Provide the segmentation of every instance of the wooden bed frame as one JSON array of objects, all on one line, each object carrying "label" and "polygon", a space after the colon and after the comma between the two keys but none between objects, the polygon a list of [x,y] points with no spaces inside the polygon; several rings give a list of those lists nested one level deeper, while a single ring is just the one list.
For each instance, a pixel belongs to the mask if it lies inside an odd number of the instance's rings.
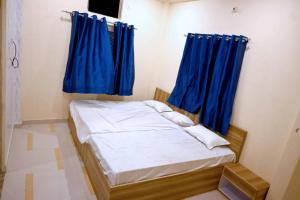
[{"label": "wooden bed frame", "polygon": [[[74,122],[71,116],[69,116],[69,128],[76,147],[86,168],[88,174],[98,200],[159,200],[163,199],[170,200],[181,199],[203,193],[216,189],[218,185],[223,169],[223,165],[218,166],[205,169],[201,169],[190,172],[160,177],[149,180],[145,180],[134,183],[124,184],[114,186],[110,185],[108,178],[104,175],[103,170],[91,146],[87,143],[81,144],[78,139]],[[231,143],[230,147],[235,153],[238,161],[247,135],[246,131],[233,126],[230,126],[229,132],[225,138]],[[155,92],[154,99],[166,103],[169,93],[157,88]],[[170,105],[173,109],[186,115],[196,122],[198,122],[198,116],[187,112]]]}]

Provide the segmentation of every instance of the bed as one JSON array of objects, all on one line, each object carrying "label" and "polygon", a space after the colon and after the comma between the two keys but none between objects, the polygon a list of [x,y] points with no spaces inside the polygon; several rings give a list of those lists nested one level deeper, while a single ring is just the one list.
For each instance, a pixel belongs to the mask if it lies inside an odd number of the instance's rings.
[{"label": "bed", "polygon": [[[80,120],[73,114],[69,118],[69,125],[74,142],[85,166],[98,199],[180,199],[216,189],[221,175],[224,163],[238,161],[246,136],[246,132],[236,127],[231,126],[226,138],[231,144],[227,150],[221,148],[215,151],[213,155],[203,148],[190,137],[180,133],[181,130],[173,129],[172,125],[162,130],[160,134],[151,130],[143,131],[143,125],[139,131],[135,128],[134,131],[129,128],[112,134],[98,134],[92,135],[89,142],[85,142],[83,138],[76,131],[84,132],[88,129],[82,125],[79,129]],[[181,157],[173,157],[170,152],[180,141],[184,141],[185,149],[189,149],[186,154],[184,151],[180,152]],[[166,103],[169,94],[157,88],[153,99]],[[191,118],[195,122],[197,122],[197,116],[171,106],[175,110],[184,114]],[[152,157],[151,151],[160,147],[162,157]],[[126,148],[132,144],[138,144],[134,141],[137,139],[149,142],[142,145],[132,146],[132,148]],[[90,126],[97,130],[97,124],[92,120],[94,111],[88,114],[91,119]],[[142,162],[125,160],[126,155],[133,155]],[[115,144],[117,148],[112,149],[122,149],[122,151],[111,151],[111,144]],[[157,159],[168,156],[168,159]],[[156,115],[150,112],[146,115]],[[135,148],[140,150],[134,153]],[[78,128],[76,130],[74,120]],[[158,127],[163,126],[158,123]],[[160,167],[157,163],[162,163]],[[102,128],[100,131],[107,130]],[[122,140],[126,141],[123,145]],[[157,125],[157,121],[153,124]],[[194,154],[190,155],[192,151]]]}]

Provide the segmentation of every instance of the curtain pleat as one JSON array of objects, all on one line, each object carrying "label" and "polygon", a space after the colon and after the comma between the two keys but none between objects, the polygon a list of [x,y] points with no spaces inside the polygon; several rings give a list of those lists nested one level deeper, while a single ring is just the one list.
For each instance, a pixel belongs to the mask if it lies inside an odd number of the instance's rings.
[{"label": "curtain pleat", "polygon": [[79,12],[73,12],[72,19],[72,27],[70,44],[69,49],[69,54],[63,86],[63,91],[69,93],[84,93],[107,94],[114,94],[114,66],[111,46],[107,27],[107,23],[105,18],[98,20],[96,16],[89,18],[87,13],[80,14]]},{"label": "curtain pleat", "polygon": [[132,95],[135,76],[134,55],[134,27],[120,22],[115,24],[114,31],[114,44],[113,55],[115,67],[115,87],[114,94],[122,96],[127,96]]},{"label": "curtain pleat", "polygon": [[235,95],[237,87],[239,76],[246,47],[247,39],[243,36],[238,36],[195,34],[188,34],[182,60],[180,66],[176,84],[168,100],[168,102],[191,113],[198,113],[200,110],[200,116],[199,121],[206,126],[225,135],[229,127]]},{"label": "curtain pleat", "polygon": [[192,80],[195,67],[193,64],[192,50],[194,49],[194,37],[192,37],[190,33],[187,37],[187,38],[184,50],[183,55],[179,69],[178,75],[177,77],[176,84],[169,98],[168,97],[168,102],[174,105],[179,108],[183,108],[187,110],[191,110],[190,109],[188,105],[183,105],[182,102],[185,96],[189,86]]},{"label": "curtain pleat", "polygon": [[212,80],[205,105],[201,111],[200,116],[200,122],[214,130],[219,132],[222,134],[226,134],[228,130],[231,118],[236,91],[237,87],[242,64],[247,42],[243,36],[232,36],[229,41],[228,36],[223,36],[220,44],[219,51],[217,56],[213,74],[212,76]]}]

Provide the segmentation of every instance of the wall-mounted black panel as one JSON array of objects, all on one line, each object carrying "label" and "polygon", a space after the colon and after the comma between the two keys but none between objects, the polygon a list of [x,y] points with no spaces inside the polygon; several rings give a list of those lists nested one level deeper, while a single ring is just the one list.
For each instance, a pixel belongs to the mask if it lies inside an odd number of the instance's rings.
[{"label": "wall-mounted black panel", "polygon": [[91,12],[93,12],[104,15],[116,18],[119,18],[119,12],[121,5],[121,0],[89,0],[88,6],[88,10]]}]

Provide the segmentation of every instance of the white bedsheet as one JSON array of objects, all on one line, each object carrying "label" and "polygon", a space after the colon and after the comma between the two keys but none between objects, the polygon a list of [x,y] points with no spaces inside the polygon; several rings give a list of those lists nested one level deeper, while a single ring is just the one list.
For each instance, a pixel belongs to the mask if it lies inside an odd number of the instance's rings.
[{"label": "white bedsheet", "polygon": [[90,135],[95,134],[111,133],[116,132],[121,132],[151,130],[163,130],[175,128],[178,125],[171,123],[152,108],[147,106],[142,102],[132,101],[128,102],[108,101],[84,100],[80,101],[72,101],[70,105],[70,109],[71,115],[75,123],[76,128],[78,137],[81,143],[83,143],[87,141]]},{"label": "white bedsheet", "polygon": [[136,182],[141,180],[150,179],[167,175],[191,171],[202,168],[212,167],[221,164],[233,161],[236,155],[227,147],[217,147],[212,150],[207,149],[203,144],[186,132],[181,127],[166,119],[153,109],[147,106],[142,102],[124,102],[102,101],[73,101],[70,106],[70,110],[76,126],[78,137],[81,142],[89,142],[95,151],[101,165],[111,184],[116,185]]},{"label": "white bedsheet", "polygon": [[116,185],[136,182],[172,174],[187,172],[203,168],[213,167],[225,163],[235,161],[235,154],[227,147],[217,147],[212,150],[207,149],[204,144],[203,144],[188,134],[179,129],[170,129],[172,130],[150,131],[139,131],[123,133],[105,134],[100,134],[92,135],[89,142],[95,151],[102,167],[111,184],[112,185]]}]

